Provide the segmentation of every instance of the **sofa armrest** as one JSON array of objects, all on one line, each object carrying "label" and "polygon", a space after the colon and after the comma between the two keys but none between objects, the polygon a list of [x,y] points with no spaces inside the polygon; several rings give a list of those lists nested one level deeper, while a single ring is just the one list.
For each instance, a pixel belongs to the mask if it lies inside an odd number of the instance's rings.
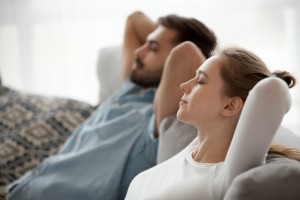
[{"label": "sofa armrest", "polygon": [[300,193],[299,189],[300,179],[300,162],[293,160],[277,155],[269,155],[267,158],[267,164],[254,168],[243,173],[236,177],[230,186],[223,200],[251,200],[253,199],[257,200],[270,199],[275,200],[286,199],[284,200],[300,199]]}]

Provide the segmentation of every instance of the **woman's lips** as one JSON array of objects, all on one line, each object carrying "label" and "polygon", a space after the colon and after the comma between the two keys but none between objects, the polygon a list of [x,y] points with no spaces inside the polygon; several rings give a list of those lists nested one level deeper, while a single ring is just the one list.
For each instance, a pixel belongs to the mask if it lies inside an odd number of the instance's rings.
[{"label": "woman's lips", "polygon": [[178,104],[183,105],[187,104],[187,101],[183,99],[181,99],[180,103]]}]

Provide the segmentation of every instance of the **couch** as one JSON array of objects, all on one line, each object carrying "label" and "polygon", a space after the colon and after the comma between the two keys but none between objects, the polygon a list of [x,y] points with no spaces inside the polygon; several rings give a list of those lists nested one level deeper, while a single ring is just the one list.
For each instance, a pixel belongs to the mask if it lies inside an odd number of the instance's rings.
[{"label": "couch", "polygon": [[[76,127],[82,123],[93,111],[94,107],[86,103],[70,99],[53,97],[48,97],[23,93],[0,85],[0,195],[3,192],[4,186],[21,176],[26,171],[33,168],[43,159],[58,152],[59,148]],[[300,165],[298,161],[293,160],[277,155],[269,155],[267,158],[267,164],[259,167],[254,168],[240,175],[235,179],[225,195],[225,200],[261,199],[300,199]],[[100,49],[97,67],[97,72],[100,86],[99,97],[99,103],[103,102],[115,91],[120,87],[121,83],[120,71],[121,49],[119,45]],[[191,130],[189,135],[184,137],[180,134],[180,129],[176,129],[177,123],[168,123],[167,119],[163,126],[166,130],[160,139],[158,153],[159,162],[162,162],[172,155],[179,151],[194,138],[196,133],[189,127],[180,126],[183,131]],[[276,135],[275,140],[280,143],[288,145],[300,149],[300,137],[283,126]],[[175,141],[177,148],[171,148],[174,144]]]}]

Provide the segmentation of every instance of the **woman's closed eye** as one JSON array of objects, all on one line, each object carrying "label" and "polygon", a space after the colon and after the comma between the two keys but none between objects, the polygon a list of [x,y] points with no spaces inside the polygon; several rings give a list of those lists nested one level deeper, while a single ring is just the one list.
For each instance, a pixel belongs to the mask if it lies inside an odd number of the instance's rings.
[{"label": "woman's closed eye", "polygon": [[202,74],[201,76],[200,74],[200,76],[197,82],[195,83],[201,84],[205,84],[205,79]]},{"label": "woman's closed eye", "polygon": [[155,51],[154,52],[158,51],[158,44],[157,43],[153,41],[149,41],[148,45],[148,49],[151,51]]},{"label": "woman's closed eye", "polygon": [[206,84],[209,79],[206,73],[207,72],[205,72],[201,70],[200,70],[195,73],[197,73],[196,78],[197,82],[196,80],[196,83],[201,84]]}]

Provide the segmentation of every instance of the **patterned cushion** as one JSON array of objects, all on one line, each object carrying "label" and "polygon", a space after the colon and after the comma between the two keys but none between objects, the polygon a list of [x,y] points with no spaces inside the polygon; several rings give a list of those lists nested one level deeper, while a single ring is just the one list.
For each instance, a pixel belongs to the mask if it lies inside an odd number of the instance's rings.
[{"label": "patterned cushion", "polygon": [[91,113],[94,109],[91,105],[78,101],[62,98],[47,97],[35,95],[26,94],[15,91],[5,87],[0,87],[0,187],[7,185],[21,176],[27,171],[35,167],[45,158],[56,153],[64,142],[77,126],[83,122]]}]

